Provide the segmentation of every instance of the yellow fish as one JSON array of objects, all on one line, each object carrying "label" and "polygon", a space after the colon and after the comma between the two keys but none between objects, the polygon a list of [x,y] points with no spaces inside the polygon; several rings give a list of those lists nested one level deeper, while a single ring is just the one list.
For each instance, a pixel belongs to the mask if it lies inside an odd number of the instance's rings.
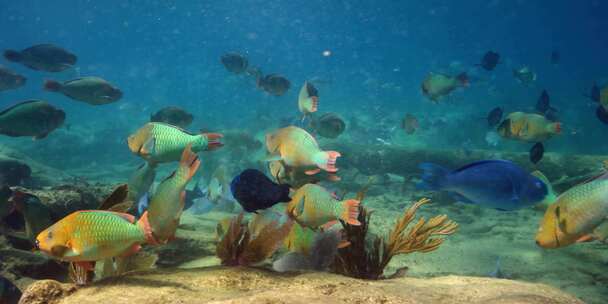
[{"label": "yellow fish", "polygon": [[556,202],[549,206],[540,224],[536,237],[536,243],[543,248],[557,248],[567,246],[576,242],[584,241],[594,239],[605,241],[608,237],[608,173],[593,180],[573,187],[563,193],[557,198]]},{"label": "yellow fish", "polygon": [[512,112],[505,119],[498,127],[498,132],[502,137],[527,142],[543,142],[555,135],[561,133],[561,123],[550,121],[543,116],[538,114],[519,112]]},{"label": "yellow fish", "polygon": [[293,195],[287,207],[287,214],[302,226],[316,229],[321,226],[338,220],[339,219],[351,225],[358,225],[362,224],[358,221],[360,201],[352,199],[341,201],[334,198],[327,190],[320,186],[315,184],[307,184],[298,189]]},{"label": "yellow fish", "polygon": [[320,168],[306,171],[306,173],[310,175],[318,173],[322,169],[328,172],[333,173],[337,172],[336,163],[336,159],[342,155],[338,152],[334,151],[322,151],[314,137],[304,130],[294,126],[290,126],[278,130],[274,132],[266,135],[266,145],[269,153],[274,156],[269,160],[282,160],[285,165],[292,167],[305,167],[312,166]]},{"label": "yellow fish", "polygon": [[146,219],[150,224],[155,239],[160,243],[165,243],[170,239],[174,237],[185,203],[185,188],[187,184],[195,174],[200,165],[200,161],[197,155],[191,150],[191,146],[187,145],[183,152],[178,168],[172,174],[159,184],[155,192],[150,201],[147,211],[142,215],[142,219]]},{"label": "yellow fish", "polygon": [[448,95],[454,90],[460,87],[464,87],[468,86],[469,82],[468,77],[466,73],[462,73],[456,76],[449,76],[444,74],[436,73],[430,73],[424,80],[422,84],[422,93],[435,103],[439,102],[439,99],[444,96]]}]

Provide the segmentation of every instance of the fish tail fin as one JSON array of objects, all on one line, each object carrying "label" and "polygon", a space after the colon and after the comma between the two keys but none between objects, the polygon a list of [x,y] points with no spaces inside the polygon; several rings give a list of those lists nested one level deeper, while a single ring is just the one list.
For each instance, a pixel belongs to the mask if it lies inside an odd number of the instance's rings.
[{"label": "fish tail fin", "polygon": [[318,104],[319,100],[317,96],[312,96],[311,98],[310,96],[311,102],[311,113],[317,112],[318,108]]},{"label": "fish tail fin", "polygon": [[222,143],[220,139],[223,138],[223,134],[217,133],[202,133],[202,134],[207,140],[207,150],[211,151],[214,150],[221,148],[224,144]]},{"label": "fish tail fin", "polygon": [[186,180],[190,180],[194,176],[200,165],[200,160],[197,154],[191,150],[191,143],[183,151],[179,166],[183,170],[188,173],[186,175]]},{"label": "fish tail fin", "polygon": [[349,199],[341,202],[343,206],[341,214],[339,214],[339,218],[350,225],[358,226],[362,224],[360,222],[358,219],[359,215],[359,211],[360,201],[353,199]]},{"label": "fish tail fin", "polygon": [[45,80],[44,84],[44,88],[45,90],[55,92],[60,90],[62,86],[62,84],[56,81],[52,80]]},{"label": "fish tail fin", "polygon": [[428,190],[432,190],[436,191],[441,190],[444,186],[446,181],[446,177],[449,172],[448,170],[438,165],[431,163],[421,163],[418,167],[424,171],[421,178],[421,182],[416,185],[417,189]]},{"label": "fish tail fin", "polygon": [[550,127],[552,132],[556,134],[561,134],[562,130],[562,126],[560,122],[552,123]]},{"label": "fish tail fin", "polygon": [[138,226],[144,233],[146,243],[150,244],[151,245],[159,245],[159,243],[154,236],[152,229],[149,222],[148,216],[148,212],[146,210],[144,213],[138,221],[137,224]]},{"label": "fish tail fin", "polygon": [[336,166],[336,159],[342,155],[339,152],[335,151],[322,151],[318,153],[317,154],[314,160],[315,164],[320,168],[328,172],[333,173],[338,171],[338,168]]},{"label": "fish tail fin", "polygon": [[13,62],[19,62],[22,60],[22,56],[20,52],[13,50],[6,50],[3,54],[6,59]]},{"label": "fish tail fin", "polygon": [[470,85],[470,81],[468,76],[466,72],[464,72],[456,76],[457,80],[459,81],[461,85],[467,87]]}]

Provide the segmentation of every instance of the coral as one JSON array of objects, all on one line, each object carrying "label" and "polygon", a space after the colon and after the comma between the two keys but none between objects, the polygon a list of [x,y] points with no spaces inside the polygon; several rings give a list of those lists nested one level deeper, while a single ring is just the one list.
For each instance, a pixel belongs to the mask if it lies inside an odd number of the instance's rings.
[{"label": "coral", "polygon": [[272,222],[263,227],[257,236],[253,240],[248,226],[243,220],[243,215],[242,213],[232,219],[226,232],[221,239],[216,248],[216,253],[223,265],[232,266],[244,266],[253,265],[261,262],[270,257],[278,248],[283,240],[288,234],[293,224],[293,221],[288,221],[280,226],[277,221]]},{"label": "coral", "polygon": [[352,226],[342,222],[348,240],[352,244],[345,248],[340,249],[333,265],[333,271],[340,274],[363,279],[379,279],[384,278],[384,270],[394,256],[402,254],[407,254],[417,252],[430,252],[436,250],[445,240],[441,237],[455,233],[459,226],[445,215],[439,215],[428,220],[421,218],[412,226],[410,226],[419,207],[430,202],[430,200],[423,198],[408,208],[389,233],[388,239],[376,236],[368,235],[368,225],[372,213],[361,207],[359,218],[361,226]]},{"label": "coral", "polygon": [[72,284],[65,284],[52,280],[41,280],[33,283],[25,290],[19,303],[36,304],[47,304],[58,303],[63,298],[75,292],[78,289]]}]

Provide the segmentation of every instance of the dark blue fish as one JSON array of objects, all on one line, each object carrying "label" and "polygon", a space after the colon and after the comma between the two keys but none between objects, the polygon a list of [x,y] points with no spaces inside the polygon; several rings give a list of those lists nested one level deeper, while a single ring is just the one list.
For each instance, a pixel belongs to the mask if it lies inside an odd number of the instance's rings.
[{"label": "dark blue fish", "polygon": [[436,191],[449,191],[458,201],[477,204],[481,206],[503,210],[514,210],[533,205],[539,203],[552,194],[549,188],[541,179],[530,174],[512,162],[503,160],[484,160],[469,164],[454,171],[450,171],[440,166],[430,163],[422,163],[419,167],[423,170],[422,181],[416,186],[420,189]]},{"label": "dark blue fish", "polygon": [[531,162],[535,164],[539,162],[542,158],[544,154],[544,146],[542,143],[538,142],[532,147],[529,153],[529,158]]},{"label": "dark blue fish", "polygon": [[482,58],[481,63],[477,65],[483,66],[482,67],[486,70],[490,71],[492,70],[496,67],[499,62],[500,56],[498,53],[491,51],[487,51]]},{"label": "dark blue fish", "polygon": [[608,111],[602,106],[598,106],[596,110],[596,115],[597,117],[602,123],[607,124],[608,124]]},{"label": "dark blue fish", "polygon": [[255,212],[262,209],[267,209],[280,202],[288,202],[292,199],[289,196],[290,186],[286,184],[276,184],[263,173],[254,169],[247,169],[242,172],[233,179],[230,186],[233,197],[239,202],[245,211],[250,212]]},{"label": "dark blue fish", "polygon": [[537,102],[536,105],[536,110],[541,113],[543,113],[543,114],[549,110],[550,106],[550,99],[547,91],[545,90],[543,90],[540,97],[539,97]]},{"label": "dark blue fish", "polygon": [[487,120],[489,127],[493,128],[499,124],[501,120],[503,115],[503,111],[501,107],[497,107],[493,109],[488,113]]}]

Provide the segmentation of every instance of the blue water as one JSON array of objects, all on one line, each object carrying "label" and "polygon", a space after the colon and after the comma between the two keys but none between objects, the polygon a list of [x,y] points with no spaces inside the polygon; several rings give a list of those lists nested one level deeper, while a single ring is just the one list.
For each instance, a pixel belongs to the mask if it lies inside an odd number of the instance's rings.
[{"label": "blue water", "polygon": [[[126,147],[126,137],[150,119],[150,114],[167,105],[177,105],[194,114],[195,120],[189,129],[246,129],[254,132],[271,127],[260,124],[259,117],[264,114],[277,122],[282,118],[299,116],[296,105],[298,89],[306,79],[318,79],[321,98],[320,108],[324,112],[336,112],[370,130],[369,138],[350,138],[357,142],[376,142],[375,137],[391,141],[405,113],[414,113],[419,117],[422,135],[426,132],[439,135],[423,137],[421,144],[429,148],[470,148],[527,151],[531,145],[503,141],[496,147],[489,147],[484,139],[487,130],[485,114],[496,106],[503,106],[507,112],[532,110],[542,89],[547,89],[564,127],[563,133],[544,144],[548,152],[584,154],[608,154],[608,143],[605,138],[608,127],[595,118],[595,106],[585,96],[593,83],[608,85],[607,1],[525,1],[521,0],[421,1],[146,1],[53,1],[7,1],[0,2],[0,49],[22,49],[38,43],[55,43],[78,55],[77,68],[59,73],[38,72],[4,60],[0,62],[28,78],[26,87],[0,93],[0,108],[28,99],[43,99],[65,110],[70,129],[57,130],[46,139],[34,142],[28,138],[0,138],[0,143],[18,149],[36,160],[61,169],[72,170],[96,164],[140,164]],[[67,80],[79,76],[101,76],[120,88],[125,95],[118,103],[94,107],[42,89],[43,79]],[[264,73],[279,73],[291,80],[291,89],[281,97],[271,96],[257,89],[252,78],[230,74],[220,63],[219,57],[230,50],[248,56],[250,65],[259,66]],[[421,82],[429,72],[459,73],[464,71],[471,75],[471,87],[454,92],[448,101],[433,105],[421,92]],[[500,52],[501,62],[492,73],[474,66],[488,49]],[[533,86],[524,86],[513,79],[512,70],[526,65],[539,75]],[[558,50],[562,58],[557,66],[550,63],[550,53]]]}]

